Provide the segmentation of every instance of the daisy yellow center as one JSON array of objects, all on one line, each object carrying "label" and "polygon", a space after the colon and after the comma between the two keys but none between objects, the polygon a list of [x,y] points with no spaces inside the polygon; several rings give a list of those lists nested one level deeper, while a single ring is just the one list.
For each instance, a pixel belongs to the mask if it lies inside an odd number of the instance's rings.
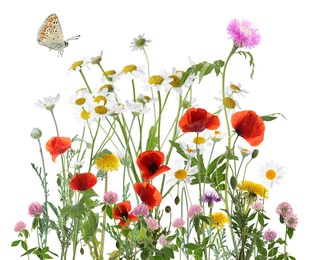
[{"label": "daisy yellow center", "polygon": [[220,131],[216,130],[215,129],[214,134],[215,134],[212,138],[213,141],[219,141],[222,139],[216,136],[219,135],[220,135]]},{"label": "daisy yellow center", "polygon": [[137,69],[138,68],[134,65],[128,65],[124,67],[122,71],[125,73],[128,73],[133,71]]},{"label": "daisy yellow center", "polygon": [[96,106],[94,109],[95,112],[100,115],[103,115],[107,113],[107,108],[104,106]]},{"label": "daisy yellow center", "polygon": [[163,83],[164,79],[162,76],[158,75],[155,75],[150,77],[148,82],[150,83],[148,84],[157,85],[161,85]]},{"label": "daisy yellow center", "polygon": [[173,79],[169,84],[173,85],[171,86],[175,88],[180,87],[180,81],[179,77],[176,76],[176,75],[172,75],[168,77],[172,79]]},{"label": "daisy yellow center", "polygon": [[97,96],[94,98],[94,102],[99,103],[101,102],[99,101],[103,101],[105,105],[107,102],[107,100],[105,96]]},{"label": "daisy yellow center", "polygon": [[78,61],[74,62],[71,66],[71,69],[74,70],[78,69],[77,68],[77,67],[81,67],[83,63],[83,61]]},{"label": "daisy yellow center", "polygon": [[276,178],[276,174],[277,175],[275,170],[271,169],[270,169],[266,171],[266,178],[269,180],[274,180]]},{"label": "daisy yellow center", "polygon": [[105,73],[107,76],[116,74],[116,71],[114,70],[107,70],[109,71],[105,71]]},{"label": "daisy yellow center", "polygon": [[199,137],[195,137],[193,140],[194,143],[197,144],[203,144],[207,141],[206,140],[204,137],[197,136]]},{"label": "daisy yellow center", "polygon": [[101,91],[105,89],[109,89],[108,90],[110,93],[113,89],[113,85],[111,84],[106,84],[102,86],[101,86],[99,90]]},{"label": "daisy yellow center", "polygon": [[235,106],[235,101],[230,97],[226,97],[223,99],[223,103],[227,108],[232,109],[234,109],[236,105]]},{"label": "daisy yellow center", "polygon": [[249,151],[248,149],[243,148],[242,147],[241,152],[243,155],[248,155]]},{"label": "daisy yellow center", "polygon": [[230,88],[237,92],[240,92],[242,90],[236,85],[232,84],[231,83]]},{"label": "daisy yellow center", "polygon": [[185,150],[189,153],[190,153],[194,151],[193,149],[189,148]]},{"label": "daisy yellow center", "polygon": [[83,120],[87,120],[90,119],[90,112],[83,110],[80,114],[80,115]]},{"label": "daisy yellow center", "polygon": [[181,170],[177,170],[174,174],[175,178],[179,179],[180,180],[184,180],[188,175],[187,171],[183,169],[179,169]]},{"label": "daisy yellow center", "polygon": [[80,97],[82,98],[79,98],[75,100],[75,104],[79,106],[83,105],[86,101],[86,98]]}]

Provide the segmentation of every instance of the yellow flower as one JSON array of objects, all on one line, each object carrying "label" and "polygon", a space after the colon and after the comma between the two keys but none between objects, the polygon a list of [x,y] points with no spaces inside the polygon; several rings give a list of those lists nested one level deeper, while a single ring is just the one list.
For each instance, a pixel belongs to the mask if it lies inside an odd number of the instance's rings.
[{"label": "yellow flower", "polygon": [[118,156],[117,156],[114,154],[102,154],[102,155],[96,158],[95,163],[97,167],[98,168],[106,172],[109,171],[115,171],[119,169],[120,163]]},{"label": "yellow flower", "polygon": [[243,191],[245,191],[249,194],[247,195],[255,196],[259,196],[264,198],[268,198],[268,189],[266,189],[263,185],[259,184],[249,181],[244,181],[238,184],[238,188]]},{"label": "yellow flower", "polygon": [[[227,215],[222,212],[216,212],[211,215],[212,225],[212,227],[223,228],[224,228],[224,225],[230,223],[230,221]],[[210,217],[208,215],[208,221],[210,221]],[[206,226],[207,228],[207,225]]]},{"label": "yellow flower", "polygon": [[70,68],[70,69],[75,70],[77,70],[78,67],[80,69],[82,66],[84,62],[81,60],[79,61],[77,61],[72,64]]}]

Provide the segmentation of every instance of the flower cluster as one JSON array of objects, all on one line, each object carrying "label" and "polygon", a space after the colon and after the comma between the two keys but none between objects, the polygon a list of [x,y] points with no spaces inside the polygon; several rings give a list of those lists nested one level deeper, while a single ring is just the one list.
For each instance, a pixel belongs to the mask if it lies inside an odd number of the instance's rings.
[{"label": "flower cluster", "polygon": [[[248,174],[248,168],[255,160],[259,152],[257,148],[265,139],[265,131],[268,122],[277,118],[281,114],[261,115],[250,109],[241,109],[238,101],[249,92],[226,78],[226,69],[233,55],[239,55],[250,59],[251,77],[254,73],[254,60],[252,54],[243,48],[251,49],[258,45],[261,37],[249,21],[232,20],[228,25],[227,31],[232,44],[229,56],[224,60],[194,63],[184,70],[173,68],[169,72],[164,70],[152,75],[146,49],[151,40],[143,34],[134,39],[130,47],[135,51],[145,51],[147,67],[128,64],[119,69],[104,70],[102,52],[95,56],[75,61],[69,68],[83,79],[85,86],[75,91],[69,99],[79,126],[73,136],[69,133],[59,134],[56,111],[60,98],[59,94],[39,100],[36,104],[50,113],[55,124],[55,136],[48,137],[43,150],[40,140],[45,138],[44,131],[35,127],[31,132],[31,137],[38,141],[41,165],[32,164],[43,190],[43,196],[28,206],[28,213],[33,219],[31,227],[27,228],[26,221],[18,221],[13,230],[18,233],[19,239],[12,242],[12,246],[21,246],[25,256],[43,259],[75,259],[78,254],[87,255],[87,259],[230,259],[295,259],[286,249],[298,225],[298,218],[289,202],[282,202],[275,208],[281,224],[285,226],[285,235],[267,227],[271,220],[265,208],[274,184],[278,184],[284,174],[283,167],[272,160],[260,166],[259,175],[264,183],[255,182]],[[212,74],[221,78],[220,97],[215,98],[219,103],[215,111],[205,103],[197,105],[196,88],[204,77]],[[86,71],[98,67],[101,86],[90,86]],[[50,162],[60,167],[55,177],[46,171],[46,155]],[[56,191],[49,186],[48,178],[56,181]],[[59,194],[59,201],[52,201],[50,194]],[[30,246],[33,233],[36,238],[35,246]],[[128,83],[131,89],[124,90]]]}]

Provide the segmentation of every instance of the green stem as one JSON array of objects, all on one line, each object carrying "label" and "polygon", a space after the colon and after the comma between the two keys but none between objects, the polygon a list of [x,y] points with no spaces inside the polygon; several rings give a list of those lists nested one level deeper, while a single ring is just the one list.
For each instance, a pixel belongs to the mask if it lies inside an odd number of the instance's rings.
[{"label": "green stem", "polygon": [[81,76],[82,76],[84,82],[89,92],[89,93],[93,93],[92,92],[86,79],[81,69],[79,71]]},{"label": "green stem", "polygon": [[[101,233],[100,251],[100,258],[103,259],[104,253],[105,234],[106,232],[105,233],[105,228],[104,228],[106,224],[106,211],[104,211],[103,214],[103,220],[102,218],[103,227]],[[108,175],[106,172],[105,178],[104,195],[107,191],[108,189]]]}]

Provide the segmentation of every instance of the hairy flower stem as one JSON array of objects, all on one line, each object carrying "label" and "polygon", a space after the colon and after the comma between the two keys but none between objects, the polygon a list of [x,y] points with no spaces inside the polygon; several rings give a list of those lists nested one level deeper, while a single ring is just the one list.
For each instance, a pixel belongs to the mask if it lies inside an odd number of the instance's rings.
[{"label": "hairy flower stem", "polygon": [[[225,178],[225,182],[224,201],[227,213],[229,213],[228,189],[228,185],[229,165],[229,159],[228,156],[226,160]],[[236,51],[238,47],[234,45],[225,63],[222,75],[222,94],[223,100],[225,97],[225,78],[227,66],[232,56]],[[225,116],[227,129],[228,137],[227,151],[231,151],[231,131],[228,114],[227,113],[227,109],[224,103],[223,104],[224,112]],[[232,226],[232,224],[230,224],[230,231],[232,240],[235,250],[236,253],[237,251],[237,247],[234,232]]]},{"label": "hairy flower stem", "polygon": [[42,188],[43,186],[44,195],[45,201],[44,199],[43,210],[43,215],[44,231],[43,246],[45,247],[47,244],[48,233],[49,225],[48,203],[48,197],[47,178],[46,180],[47,175],[43,154],[40,138],[36,140],[38,140],[39,150],[41,158],[42,165],[43,175],[39,176],[41,180]]},{"label": "hairy flower stem", "polygon": [[[100,258],[103,259],[104,253],[105,234],[106,232],[105,233],[105,228],[104,228],[106,224],[106,211],[103,212],[102,224],[103,222],[103,227],[101,233],[100,251]],[[108,175],[106,172],[105,178],[104,191],[104,195],[107,192],[108,188]]]}]

